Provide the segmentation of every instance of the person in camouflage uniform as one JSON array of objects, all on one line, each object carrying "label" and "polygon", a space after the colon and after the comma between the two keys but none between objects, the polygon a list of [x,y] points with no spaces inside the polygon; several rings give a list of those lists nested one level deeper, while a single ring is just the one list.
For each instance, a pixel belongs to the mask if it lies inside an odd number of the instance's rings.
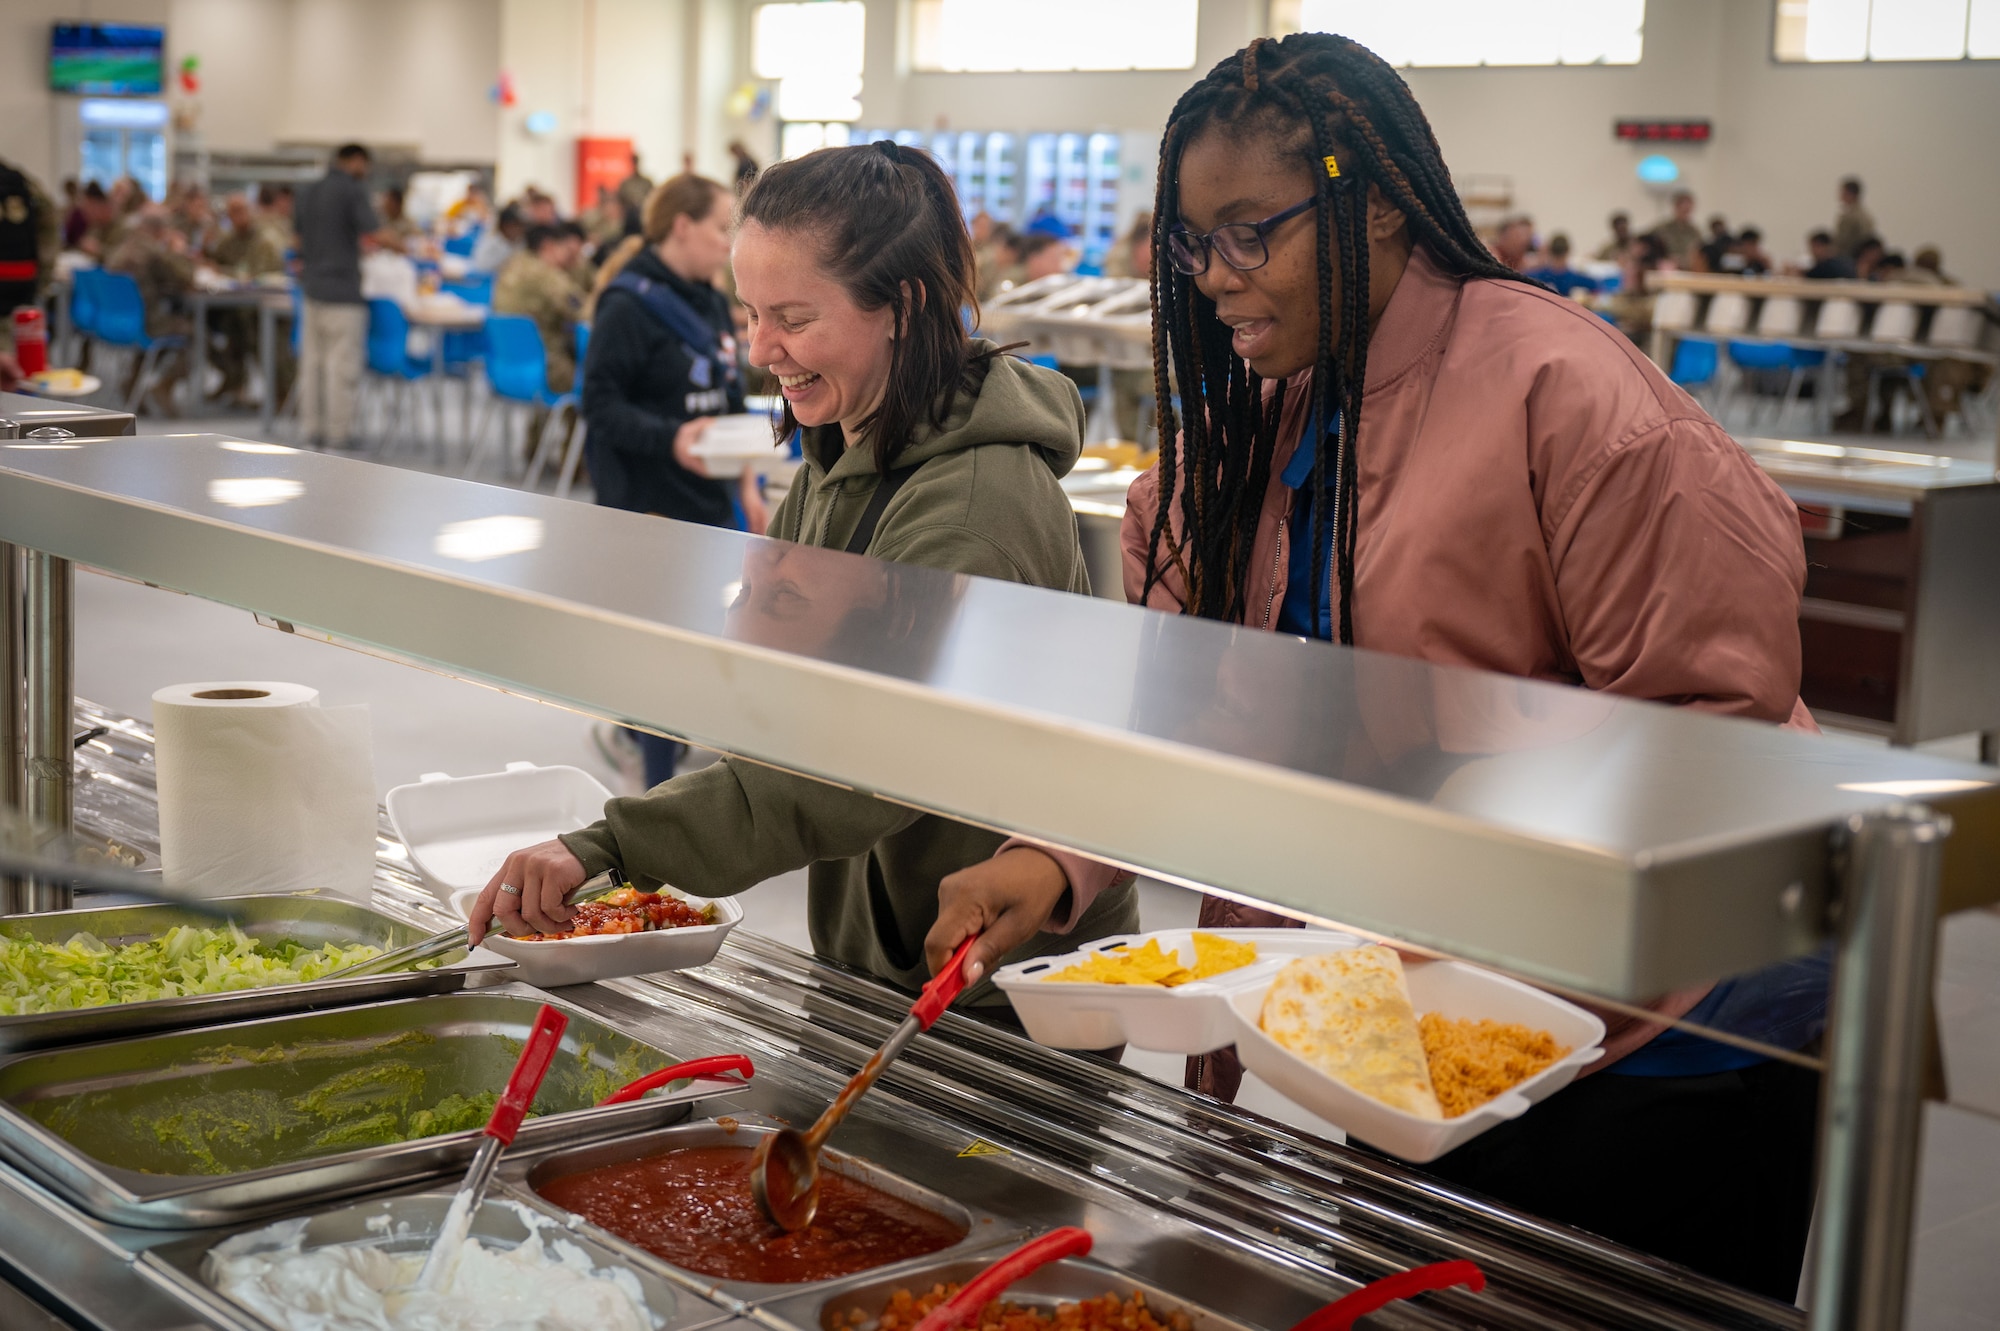
[{"label": "person in camouflage uniform", "polygon": [[[185,242],[163,210],[149,207],[134,214],[119,244],[108,254],[104,266],[108,272],[129,274],[136,282],[147,311],[147,333],[153,337],[190,334],[192,323],[177,303],[192,289],[196,263],[186,252]],[[172,389],[188,368],[184,352],[174,351],[163,361],[160,376],[151,393],[156,410],[165,416],[177,415],[171,403]]]},{"label": "person in camouflage uniform", "polygon": [[573,229],[560,226],[539,226],[529,229],[523,250],[510,258],[498,274],[493,294],[493,312],[531,317],[538,327],[546,356],[548,387],[557,394],[571,390],[575,374],[574,349],[575,326],[582,308],[583,294],[569,274],[581,249],[581,238]]},{"label": "person in camouflage uniform", "polygon": [[[210,246],[207,257],[222,273],[239,280],[251,281],[284,272],[284,253],[272,228],[256,215],[246,195],[231,194],[224,205],[229,228]],[[256,310],[232,308],[212,311],[209,322],[211,333],[223,339],[217,360],[224,377],[218,395],[235,397],[240,405],[248,382],[250,366],[257,353],[258,315]],[[290,339],[279,338],[277,376],[281,385],[289,381]]]}]

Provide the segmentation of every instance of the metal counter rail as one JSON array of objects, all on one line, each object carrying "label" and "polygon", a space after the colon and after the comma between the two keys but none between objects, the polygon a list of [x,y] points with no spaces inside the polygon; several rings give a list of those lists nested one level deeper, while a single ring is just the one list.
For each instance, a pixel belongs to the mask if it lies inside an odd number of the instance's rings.
[{"label": "metal counter rail", "polygon": [[[768,541],[248,441],[193,435],[0,449],[0,536],[65,569],[74,560],[247,609],[400,657],[932,810],[1323,919],[1345,922],[1616,997],[1640,997],[1795,955],[1837,929],[1841,946],[1829,1069],[1815,1326],[1873,1328],[1900,1322],[1915,1158],[1914,1108],[1940,875],[1991,897],[2000,803],[1995,771],[1550,685],[1440,667],[1018,586]],[[65,735],[70,712],[58,680],[71,626],[44,612],[28,651],[29,736]],[[1897,800],[1932,797],[1962,826],[1957,853],[1941,845],[1951,823]],[[34,763],[37,780],[68,782],[67,763]],[[673,579],[639,580],[632,569],[674,569]]]},{"label": "metal counter rail", "polygon": [[[1800,1313],[1655,1260],[1454,1192],[1395,1162],[1321,1141],[1093,1059],[1041,1048],[1007,1031],[952,1012],[940,1028],[946,1039],[919,1039],[869,1102],[876,1126],[862,1129],[861,1144],[880,1143],[884,1128],[1007,1153],[1010,1189],[1032,1193],[1043,1223],[1089,1222],[1099,1234],[1099,1256],[1216,1306],[1223,1272],[1269,1272],[1274,1311],[1422,1261],[1476,1259],[1491,1279],[1487,1294],[1445,1293],[1370,1320],[1369,1326],[1527,1328],[1788,1329],[1802,1325]],[[740,1044],[760,1068],[753,1093],[730,1100],[729,1112],[794,1112],[829,1096],[902,1015],[903,1001],[881,985],[741,931],[717,962],[696,971],[563,990],[562,999],[679,1056]],[[13,1278],[87,1325],[138,1331],[184,1328],[201,1310],[174,1306],[132,1270],[131,1255],[179,1235],[128,1230],[90,1220],[24,1178],[0,1168],[0,1244]],[[155,842],[150,730],[143,724],[82,702],[78,725],[107,731],[85,747],[77,802],[79,826],[146,849]],[[378,849],[375,905],[393,912],[436,915],[399,845],[385,837]]]}]

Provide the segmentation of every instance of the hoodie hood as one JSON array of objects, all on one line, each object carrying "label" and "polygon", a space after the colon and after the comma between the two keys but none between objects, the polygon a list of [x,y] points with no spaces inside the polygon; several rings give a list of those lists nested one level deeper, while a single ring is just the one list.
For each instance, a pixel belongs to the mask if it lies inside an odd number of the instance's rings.
[{"label": "hoodie hood", "polygon": [[[1033,449],[1056,478],[1068,475],[1080,456],[1085,416],[1078,388],[1066,376],[999,352],[994,342],[976,338],[970,344],[975,357],[985,352],[986,373],[974,390],[960,389],[942,429],[921,423],[913,440],[895,460],[898,469],[915,467],[944,455],[986,445],[1003,444]],[[819,467],[815,445],[825,426],[806,431],[805,465],[834,483],[875,474],[872,448],[848,447],[829,469]]]}]

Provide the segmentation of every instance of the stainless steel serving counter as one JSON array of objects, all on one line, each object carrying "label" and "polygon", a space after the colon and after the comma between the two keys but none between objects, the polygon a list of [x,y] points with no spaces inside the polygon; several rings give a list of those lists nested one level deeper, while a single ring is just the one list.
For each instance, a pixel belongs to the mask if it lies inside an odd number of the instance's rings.
[{"label": "stainless steel serving counter", "polygon": [[[831,1143],[1026,1231],[1084,1223],[1098,1236],[1094,1258],[1251,1325],[1279,1330],[1358,1283],[1423,1261],[1472,1258],[1491,1280],[1486,1294],[1448,1293],[1371,1318],[1370,1327],[1607,1328],[1797,1328],[1800,1313],[1580,1234],[1455,1193],[1396,1163],[1320,1140],[1156,1083],[1103,1061],[1040,1048],[1005,1030],[951,1012],[933,1037],[919,1039]],[[718,961],[697,971],[562,989],[561,999],[677,1057],[742,1050],[759,1068],[752,1089],[715,1111],[808,1120],[904,1014],[906,1000],[877,984],[740,930]],[[195,1232],[127,1230],[93,1221],[16,1172],[0,1167],[0,1263],[10,1280],[78,1325],[114,1331],[174,1331],[213,1323],[156,1281],[137,1255]],[[77,721],[109,730],[86,748],[78,811],[80,828],[150,847],[150,738],[146,727],[84,704]],[[379,846],[375,906],[416,923],[443,919],[386,832]],[[520,1198],[531,1157],[508,1166],[504,1185]]]},{"label": "stainless steel serving counter", "polygon": [[[1838,965],[1830,1028],[1814,1325],[1871,1330],[1899,1324],[1913,1187],[1918,1081],[1940,878],[1971,900],[2000,890],[2000,772],[1513,678],[1445,668],[1018,586],[779,543],[242,440],[193,435],[0,449],[0,540],[28,550],[24,609],[25,679],[25,805],[47,822],[69,822],[69,568],[78,560],[408,660],[1306,916],[1356,925],[1604,994],[1633,998],[1751,968],[1835,938]],[[1232,1201],[1197,1128],[1180,1138],[1156,1088],[1092,1080],[1064,1061],[1051,1131],[1077,1133],[1093,1100],[1116,1105],[1105,1136],[1152,1143],[1131,1167],[1185,1176],[1189,1192],[1153,1195],[1146,1213],[1234,1217],[1263,1234],[1269,1207],[1300,1196],[1300,1231],[1334,1247],[1364,1218],[1424,1243],[1455,1241],[1482,1212],[1467,1200],[1404,1189],[1387,1202],[1327,1193],[1283,1175]],[[1344,1184],[1370,1174],[1361,1158],[1337,1154],[1307,1172]],[[1357,1269],[1403,1262],[1406,1248],[1349,1251]],[[1255,1246],[1263,1271],[1297,1270],[1298,1254]],[[1596,1307],[1591,1294],[1549,1286],[1551,1307]],[[1053,1058],[1011,1042],[1001,1067]],[[1035,1098],[1005,1079],[999,1115]],[[746,988],[767,983],[780,958],[759,955]],[[1231,1251],[1265,1243],[1245,1228],[1216,1243]]]}]

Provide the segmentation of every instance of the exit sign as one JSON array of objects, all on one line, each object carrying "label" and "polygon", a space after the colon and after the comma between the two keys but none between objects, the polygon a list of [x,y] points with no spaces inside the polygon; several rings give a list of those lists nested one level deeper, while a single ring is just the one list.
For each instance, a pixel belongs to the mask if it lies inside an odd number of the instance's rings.
[{"label": "exit sign", "polygon": [[1712,136],[1711,122],[1706,119],[1682,120],[1621,120],[1614,121],[1614,135],[1618,140],[1636,142],[1707,142]]}]

